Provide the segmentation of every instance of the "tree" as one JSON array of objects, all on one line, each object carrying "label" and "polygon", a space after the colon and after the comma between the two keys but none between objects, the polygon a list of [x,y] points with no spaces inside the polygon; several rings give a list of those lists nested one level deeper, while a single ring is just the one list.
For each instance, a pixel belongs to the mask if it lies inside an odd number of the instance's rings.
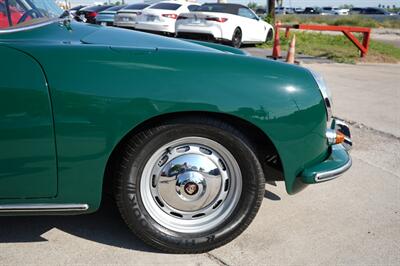
[{"label": "tree", "polygon": [[266,18],[268,22],[273,24],[275,20],[275,0],[268,0],[268,14]]},{"label": "tree", "polygon": [[247,6],[251,9],[255,10],[256,8],[257,10],[258,4],[254,2],[253,2],[249,2]]},{"label": "tree", "polygon": [[282,7],[283,5],[283,0],[276,0],[276,4],[278,7]]}]

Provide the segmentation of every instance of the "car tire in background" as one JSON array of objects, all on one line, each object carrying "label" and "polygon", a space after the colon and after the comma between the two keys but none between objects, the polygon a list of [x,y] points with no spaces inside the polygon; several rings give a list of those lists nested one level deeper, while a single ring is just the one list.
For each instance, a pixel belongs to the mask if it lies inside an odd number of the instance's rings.
[{"label": "car tire in background", "polygon": [[116,177],[115,195],[117,204],[123,218],[131,230],[146,243],[163,251],[174,253],[197,253],[209,251],[232,240],[245,230],[255,216],[262,202],[265,182],[262,168],[255,154],[252,143],[234,127],[221,121],[202,117],[187,117],[171,120],[161,125],[150,127],[132,136],[122,145],[120,157],[116,165],[119,170]]},{"label": "car tire in background", "polygon": [[266,38],[266,41],[265,42],[271,41],[273,38],[274,31],[271,29],[268,31]]},{"label": "car tire in background", "polygon": [[236,48],[240,48],[240,47],[242,43],[242,32],[240,28],[238,26],[234,31],[233,35],[232,36],[231,45]]}]

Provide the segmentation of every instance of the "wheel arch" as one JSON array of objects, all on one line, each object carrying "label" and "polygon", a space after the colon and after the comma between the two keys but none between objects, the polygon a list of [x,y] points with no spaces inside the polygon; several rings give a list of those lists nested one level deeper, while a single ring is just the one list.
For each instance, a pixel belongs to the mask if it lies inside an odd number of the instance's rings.
[{"label": "wheel arch", "polygon": [[224,113],[197,111],[186,111],[184,112],[177,112],[164,114],[152,117],[144,121],[133,128],[126,134],[124,135],[113,149],[107,161],[104,175],[103,192],[113,192],[109,190],[113,187],[113,173],[115,173],[116,162],[120,156],[119,154],[123,146],[128,140],[132,136],[146,129],[159,125],[164,121],[180,119],[187,117],[204,117],[218,120],[229,124],[241,132],[247,139],[251,141],[250,145],[254,148],[256,155],[260,162],[263,168],[265,176],[267,182],[272,182],[278,180],[284,180],[284,172],[279,152],[271,139],[267,134],[254,124],[244,119],[234,115]]}]

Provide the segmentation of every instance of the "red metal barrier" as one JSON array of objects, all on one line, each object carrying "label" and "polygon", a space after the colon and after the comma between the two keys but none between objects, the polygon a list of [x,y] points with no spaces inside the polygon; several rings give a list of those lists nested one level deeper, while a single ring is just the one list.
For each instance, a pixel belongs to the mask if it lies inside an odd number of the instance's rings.
[{"label": "red metal barrier", "polygon": [[[279,28],[284,28],[286,29],[285,33],[285,37],[288,38],[290,29],[308,30],[325,31],[338,31],[343,33],[360,51],[360,56],[363,57],[367,56],[368,51],[371,29],[363,27],[339,26],[319,25],[307,24],[287,25],[283,25],[277,24],[279,25],[275,25],[277,31],[279,31]],[[354,32],[363,33],[363,38],[362,43],[353,35]],[[275,47],[275,42],[274,45]]]}]

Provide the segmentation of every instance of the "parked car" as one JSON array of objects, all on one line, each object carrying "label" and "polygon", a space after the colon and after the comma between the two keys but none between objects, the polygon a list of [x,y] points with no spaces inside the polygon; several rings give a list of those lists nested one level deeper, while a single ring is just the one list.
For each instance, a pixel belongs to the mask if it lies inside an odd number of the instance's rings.
[{"label": "parked car", "polygon": [[157,32],[172,36],[175,35],[175,24],[178,16],[182,13],[193,11],[198,8],[199,4],[191,2],[171,1],[164,1],[155,4],[147,8],[136,18],[137,20],[135,28],[136,29],[153,32]]},{"label": "parked car", "polygon": [[320,11],[320,15],[348,15],[349,13],[349,9],[341,8],[327,7],[323,7]]},{"label": "parked car", "polygon": [[364,8],[356,7],[354,7],[350,9],[349,13],[352,14],[360,14]]},{"label": "parked car", "polygon": [[76,12],[76,16],[75,17],[77,21],[80,21],[89,23],[94,24],[96,23],[96,19],[95,19],[98,13],[111,7],[113,6],[111,5],[97,5],[95,6],[89,6],[81,9]]},{"label": "parked car", "polygon": [[360,14],[367,15],[387,15],[389,16],[394,15],[393,13],[389,12],[382,8],[366,7],[368,8],[364,8],[360,13]]},{"label": "parked car", "polygon": [[118,11],[127,6],[125,5],[117,5],[104,10],[98,13],[96,17],[95,18],[96,24],[102,25],[105,26],[113,26],[114,24],[114,19],[117,12]]},{"label": "parked car", "polygon": [[228,4],[211,3],[200,6],[195,12],[183,13],[178,17],[176,24],[176,33],[177,37],[213,40],[230,43],[233,47],[239,47],[245,43],[262,43],[273,36],[273,26],[260,19],[251,9],[243,5],[237,4]]},{"label": "parked car", "polygon": [[349,15],[349,13],[350,9],[346,8],[334,8],[333,10],[335,15]]},{"label": "parked car", "polygon": [[291,8],[283,7],[276,7],[275,10],[275,14],[293,14],[294,12],[295,11]]},{"label": "parked car", "polygon": [[84,5],[80,5],[73,7],[68,10],[70,14],[70,15],[74,17],[76,14],[76,12],[80,10],[81,9],[87,7]]},{"label": "parked car", "polygon": [[301,8],[297,7],[299,8],[294,8],[294,13],[299,14],[304,13],[305,8],[304,10],[304,8]]},{"label": "parked car", "polygon": [[[295,194],[309,185],[333,179],[349,169],[352,161],[348,151],[351,143],[350,132],[345,124],[332,116],[331,95],[321,76],[302,67],[249,56],[240,50],[216,44],[185,41],[113,27],[104,27],[58,18],[63,11],[51,0],[5,1],[13,9],[18,2],[24,18],[35,10],[37,17],[2,30],[0,37],[0,57],[5,63],[0,65],[0,198],[0,215],[59,215],[92,213],[99,208],[103,192],[110,193],[129,228],[147,243],[166,252],[183,253],[207,252],[234,239],[251,223],[264,199],[265,181],[284,180],[288,194]],[[278,211],[270,215],[281,216]],[[26,226],[26,234],[32,229]]]},{"label": "parked car", "polygon": [[132,4],[118,11],[115,17],[114,21],[114,25],[120,27],[131,28],[135,28],[137,16],[141,14],[142,10],[150,6],[149,4],[139,3],[137,4]]},{"label": "parked car", "polygon": [[306,7],[302,13],[305,14],[320,14],[321,10],[319,8],[313,7]]}]

